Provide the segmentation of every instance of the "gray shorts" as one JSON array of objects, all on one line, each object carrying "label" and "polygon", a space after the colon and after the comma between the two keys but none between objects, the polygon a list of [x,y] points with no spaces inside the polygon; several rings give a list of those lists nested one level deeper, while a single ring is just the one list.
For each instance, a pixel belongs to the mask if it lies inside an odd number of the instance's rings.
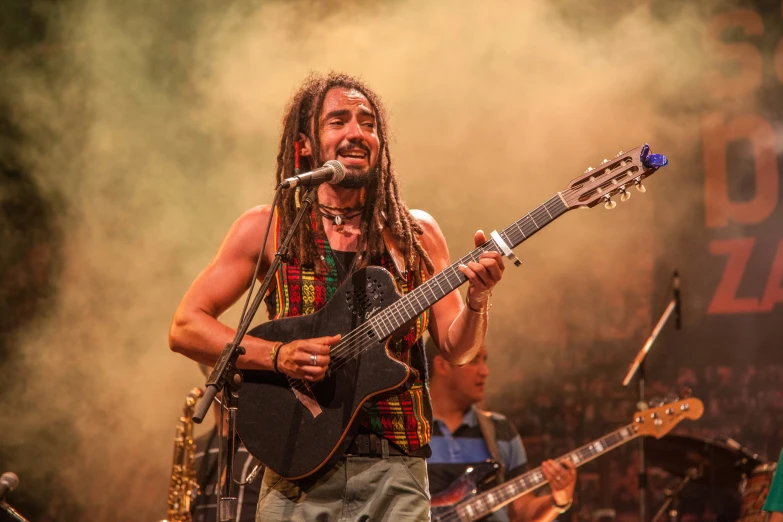
[{"label": "gray shorts", "polygon": [[366,457],[345,457],[310,486],[301,486],[285,479],[270,469],[265,471],[257,508],[256,522],[270,522],[293,521],[297,522],[390,521],[430,521],[430,499],[425,458],[401,456],[391,456],[385,459]]}]

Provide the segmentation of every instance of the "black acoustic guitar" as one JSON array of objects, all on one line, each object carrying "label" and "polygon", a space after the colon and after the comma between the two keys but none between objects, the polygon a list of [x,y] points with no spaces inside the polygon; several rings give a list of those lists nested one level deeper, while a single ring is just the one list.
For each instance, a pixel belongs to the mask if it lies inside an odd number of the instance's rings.
[{"label": "black acoustic guitar", "polygon": [[243,371],[244,382],[238,402],[237,430],[248,451],[271,469],[287,479],[298,479],[309,475],[341,456],[350,439],[346,436],[362,404],[371,397],[397,389],[407,381],[411,369],[388,354],[387,342],[392,335],[436,302],[467,281],[458,266],[478,259],[483,252],[495,251],[513,258],[511,250],[568,210],[583,207],[592,207],[602,202],[610,209],[616,204],[610,197],[619,194],[624,202],[632,185],[643,191],[642,180],[667,163],[665,156],[649,154],[649,147],[645,145],[605,161],[596,169],[590,169],[572,181],[569,187],[499,233],[494,232],[491,239],[404,296],[399,294],[391,274],[381,267],[369,267],[358,271],[342,284],[324,308],[311,315],[281,319],[263,324],[250,331],[250,335],[272,341],[286,341],[342,334],[341,342],[331,348],[331,364],[326,378],[315,384],[266,371]]},{"label": "black acoustic guitar", "polygon": [[[469,522],[481,520],[496,511],[547,483],[541,468],[539,467],[483,492],[478,493],[478,487],[497,470],[497,463],[487,462],[469,468],[445,490],[432,498],[431,505],[432,522]],[[657,407],[637,412],[633,418],[633,422],[607,435],[558,458],[558,461],[569,460],[578,467],[640,436],[652,436],[660,438],[667,434],[683,419],[697,420],[703,415],[703,404],[698,398],[688,398]]]}]

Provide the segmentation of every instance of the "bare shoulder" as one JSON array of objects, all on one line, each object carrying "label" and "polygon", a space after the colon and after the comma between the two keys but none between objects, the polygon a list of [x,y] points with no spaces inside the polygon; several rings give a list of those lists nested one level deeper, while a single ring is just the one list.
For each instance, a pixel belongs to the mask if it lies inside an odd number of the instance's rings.
[{"label": "bare shoulder", "polygon": [[272,215],[273,211],[271,205],[258,205],[246,211],[237,219],[235,223],[241,226],[254,227],[261,226],[265,227]]},{"label": "bare shoulder", "polygon": [[234,222],[229,233],[230,236],[238,236],[244,239],[248,239],[259,234],[263,235],[270,220],[272,218],[273,212],[271,205],[258,205],[246,211],[238,218]]},{"label": "bare shoulder", "polygon": [[445,246],[445,238],[437,222],[434,217],[425,211],[418,209],[410,209],[411,214],[421,226],[423,230],[422,243],[428,251],[432,247],[440,247]]},{"label": "bare shoulder", "polygon": [[[233,223],[224,240],[221,251],[226,250],[244,256],[257,256],[265,234],[267,226],[272,218],[273,212],[271,205],[258,205],[246,211],[238,218]],[[274,231],[270,229],[270,239]],[[267,244],[267,250],[269,249],[270,241]]]}]

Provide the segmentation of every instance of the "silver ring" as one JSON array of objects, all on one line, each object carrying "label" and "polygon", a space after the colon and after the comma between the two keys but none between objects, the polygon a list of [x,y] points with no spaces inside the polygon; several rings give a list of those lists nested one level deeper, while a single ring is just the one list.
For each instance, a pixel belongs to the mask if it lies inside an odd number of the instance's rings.
[{"label": "silver ring", "polygon": [[317,366],[317,355],[313,354],[311,354],[310,358],[310,362],[312,366]]}]

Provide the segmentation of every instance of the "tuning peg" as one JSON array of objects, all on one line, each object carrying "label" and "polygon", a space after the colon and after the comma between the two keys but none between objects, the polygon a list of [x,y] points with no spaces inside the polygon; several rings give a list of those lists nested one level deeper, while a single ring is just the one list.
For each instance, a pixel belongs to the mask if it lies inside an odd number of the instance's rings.
[{"label": "tuning peg", "polygon": [[601,163],[602,165],[608,163],[609,160],[605,158]]},{"label": "tuning peg", "polygon": [[664,400],[665,404],[669,404],[675,402],[677,402],[679,399],[678,395],[670,392],[671,393],[667,393]]},{"label": "tuning peg", "polygon": [[648,407],[653,408],[655,408],[661,406],[665,403],[664,399],[658,396],[654,397],[648,401]]},{"label": "tuning peg", "polygon": [[584,172],[584,174],[586,174],[594,170],[591,166],[587,168]]},{"label": "tuning peg", "polygon": [[631,193],[627,192],[624,187],[621,190],[621,196],[620,198],[622,202],[624,202],[631,198]]},{"label": "tuning peg", "polygon": [[638,191],[642,193],[645,193],[646,191],[646,187],[641,183],[641,179],[639,178],[638,178],[634,180],[634,182]]},{"label": "tuning peg", "polygon": [[615,208],[617,204],[616,201],[612,201],[610,197],[608,195],[604,197],[605,201],[605,205],[604,205],[606,209],[611,209]]},{"label": "tuning peg", "polygon": [[620,151],[615,157],[615,158],[619,157],[625,153],[622,151]]}]

